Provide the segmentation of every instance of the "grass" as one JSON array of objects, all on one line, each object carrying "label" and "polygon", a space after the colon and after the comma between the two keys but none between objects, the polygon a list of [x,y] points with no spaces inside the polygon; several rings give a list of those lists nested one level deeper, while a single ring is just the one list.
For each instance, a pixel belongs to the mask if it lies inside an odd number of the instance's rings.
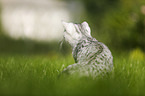
[{"label": "grass", "polygon": [[4,56],[0,56],[0,96],[17,96],[15,95],[22,96],[75,96],[100,96],[104,95],[119,96],[117,95],[126,96],[130,96],[134,95],[138,96],[141,95],[145,95],[144,88],[145,90],[145,83],[144,85],[145,77],[145,64],[144,60],[134,60],[133,58],[129,58],[129,56],[119,56],[121,57],[114,56],[114,69],[111,75],[106,78],[102,79],[94,80],[91,78],[67,78],[69,77],[58,78],[58,76],[64,67],[65,67],[70,64],[74,64],[73,58],[70,56],[63,57],[61,56],[55,56],[51,57],[47,55],[39,55],[23,56],[19,55],[11,56],[8,55]]}]

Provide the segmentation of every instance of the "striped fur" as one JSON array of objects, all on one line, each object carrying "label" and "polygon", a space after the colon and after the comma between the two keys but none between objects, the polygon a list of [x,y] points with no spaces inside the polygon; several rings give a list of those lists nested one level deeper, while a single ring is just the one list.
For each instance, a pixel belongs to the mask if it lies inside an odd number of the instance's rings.
[{"label": "striped fur", "polygon": [[64,37],[67,42],[72,46],[73,50],[73,52],[72,52],[75,62],[75,64],[70,65],[66,68],[63,71],[64,74],[66,72],[70,74],[76,73],[80,76],[85,76],[98,77],[98,75],[101,76],[99,75],[103,76],[109,72],[111,72],[113,67],[113,58],[111,53],[107,46],[102,43],[97,41],[96,39],[92,37],[90,33],[91,33],[89,25],[88,26],[87,22],[83,22],[82,24],[76,24],[63,22],[64,27],[66,31],[65,32]]}]

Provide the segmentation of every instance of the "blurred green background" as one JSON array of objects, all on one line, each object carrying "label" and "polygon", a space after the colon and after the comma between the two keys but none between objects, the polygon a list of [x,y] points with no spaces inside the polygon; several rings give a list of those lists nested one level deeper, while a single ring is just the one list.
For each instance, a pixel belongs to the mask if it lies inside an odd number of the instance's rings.
[{"label": "blurred green background", "polygon": [[144,9],[145,11],[144,4],[144,0],[102,0],[102,2],[100,1],[94,0],[93,2],[88,0],[87,2],[86,0],[87,15],[90,21],[91,23],[92,21],[92,30],[96,32],[94,33],[96,37],[97,38],[102,41],[109,45],[111,48],[119,50],[129,50],[138,47],[142,49],[143,51],[145,48],[145,38],[144,40],[145,34],[145,18]]},{"label": "blurred green background", "polygon": [[[114,53],[117,52],[122,52],[129,51],[135,48],[139,48],[144,51],[145,51],[145,1],[143,0],[93,0],[81,0],[78,2],[82,4],[84,8],[84,12],[79,16],[75,18],[75,15],[72,17],[70,22],[74,21],[76,23],[80,23],[84,21],[88,22],[91,28],[92,32],[92,36],[96,38],[98,40],[106,44]],[[57,53],[64,54],[68,54],[72,53],[70,48],[67,44],[63,44],[62,48],[63,49],[59,50],[59,42],[40,42],[33,40],[27,39],[15,39],[11,38],[7,35],[5,35],[5,30],[2,26],[2,21],[0,24],[0,54],[49,54],[53,54]],[[60,1],[67,2],[74,2],[76,1],[70,0],[62,0]],[[2,6],[0,10],[3,10]],[[56,0],[59,1],[61,0]]]}]

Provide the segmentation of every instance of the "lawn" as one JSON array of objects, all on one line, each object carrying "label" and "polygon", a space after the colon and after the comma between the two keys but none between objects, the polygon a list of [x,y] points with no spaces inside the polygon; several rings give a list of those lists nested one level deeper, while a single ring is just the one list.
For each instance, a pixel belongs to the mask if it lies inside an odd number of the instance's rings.
[{"label": "lawn", "polygon": [[145,90],[144,92],[145,86],[145,63],[143,59],[134,59],[134,57],[130,58],[130,55],[114,56],[114,68],[112,74],[110,74],[106,79],[106,77],[102,79],[82,78],[74,78],[66,77],[58,78],[58,76],[64,67],[65,67],[70,64],[71,64],[75,63],[71,55],[67,56],[55,56],[51,57],[48,55],[29,55],[31,56],[25,55],[1,55],[0,58],[0,96],[103,96],[101,95],[107,96],[111,95],[112,96],[119,96],[117,95],[126,96],[130,96],[137,95],[135,96],[145,95]]}]

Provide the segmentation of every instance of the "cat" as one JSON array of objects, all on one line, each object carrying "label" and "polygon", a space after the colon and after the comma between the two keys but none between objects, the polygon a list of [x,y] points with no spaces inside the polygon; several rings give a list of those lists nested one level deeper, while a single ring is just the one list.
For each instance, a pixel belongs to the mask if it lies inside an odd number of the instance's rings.
[{"label": "cat", "polygon": [[82,76],[92,77],[95,78],[99,76],[103,76],[112,71],[113,67],[113,57],[111,53],[111,52],[106,45],[98,41],[94,38],[91,35],[91,30],[87,22],[84,22],[80,24],[76,24],[72,23],[62,22],[63,25],[65,30],[63,33],[64,40],[70,44],[73,50],[72,51],[73,57],[75,61],[75,64],[70,65],[63,70],[62,73],[63,75],[64,73],[71,74],[75,74],[75,73],[81,77]]}]

